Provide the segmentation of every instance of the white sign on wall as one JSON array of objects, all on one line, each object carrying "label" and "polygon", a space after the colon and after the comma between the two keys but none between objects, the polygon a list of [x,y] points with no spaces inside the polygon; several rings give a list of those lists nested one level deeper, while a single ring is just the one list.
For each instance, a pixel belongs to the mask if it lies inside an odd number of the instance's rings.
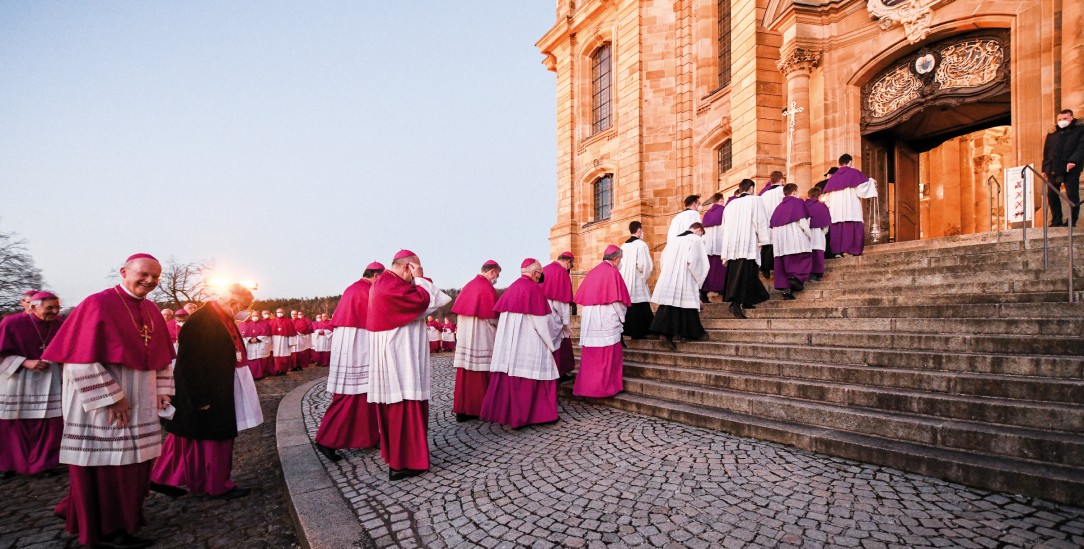
[{"label": "white sign on wall", "polygon": [[1029,170],[1025,171],[1023,166],[1005,169],[1005,205],[1006,219],[1008,223],[1017,223],[1031,220],[1035,211],[1034,196],[1034,174]]}]

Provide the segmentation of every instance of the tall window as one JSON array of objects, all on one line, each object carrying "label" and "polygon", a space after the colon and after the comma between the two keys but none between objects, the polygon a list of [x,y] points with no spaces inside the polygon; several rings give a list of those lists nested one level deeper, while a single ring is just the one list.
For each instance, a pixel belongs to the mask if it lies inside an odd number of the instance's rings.
[{"label": "tall window", "polygon": [[594,221],[610,219],[613,201],[612,184],[613,177],[612,174],[606,174],[593,183],[594,209]]},{"label": "tall window", "polygon": [[592,77],[592,133],[597,133],[612,127],[612,109],[611,44],[604,44],[591,55]]},{"label": "tall window", "polygon": [[717,151],[718,160],[718,172],[717,176],[721,176],[732,168],[732,140],[728,139],[723,142]]},{"label": "tall window", "polygon": [[731,0],[718,0],[718,76],[719,82],[718,87],[722,88],[730,85],[731,81]]}]

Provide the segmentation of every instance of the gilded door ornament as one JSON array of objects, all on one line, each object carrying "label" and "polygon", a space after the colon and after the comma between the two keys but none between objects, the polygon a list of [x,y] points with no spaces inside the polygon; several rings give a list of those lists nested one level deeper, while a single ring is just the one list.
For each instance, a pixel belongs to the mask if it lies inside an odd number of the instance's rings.
[{"label": "gilded door ornament", "polygon": [[893,27],[897,22],[902,24],[906,36],[909,43],[914,44],[923,40],[929,34],[932,20],[932,8],[943,0],[867,0],[867,9],[872,17],[878,19],[880,28],[887,30]]},{"label": "gilded door ornament", "polygon": [[988,97],[1007,92],[1009,83],[1009,32],[1005,30],[981,30],[945,39],[926,46],[894,62],[872,78],[862,88],[862,103],[861,126],[864,133],[872,133],[904,121],[928,105],[956,105],[965,100]]},{"label": "gilded door ornament", "polygon": [[994,80],[1004,60],[1004,53],[1001,46],[996,39],[976,39],[954,44],[941,51],[942,60],[933,78],[944,88],[981,86]]},{"label": "gilded door ornament", "polygon": [[919,97],[922,83],[910,70],[908,66],[903,65],[883,76],[874,83],[868,95],[867,102],[869,110],[876,116],[884,116],[897,110],[911,101]]}]

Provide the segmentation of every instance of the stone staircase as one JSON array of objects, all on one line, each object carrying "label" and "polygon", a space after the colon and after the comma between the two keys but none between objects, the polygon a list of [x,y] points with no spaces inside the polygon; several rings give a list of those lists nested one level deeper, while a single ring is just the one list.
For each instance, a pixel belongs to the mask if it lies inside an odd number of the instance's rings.
[{"label": "stone staircase", "polygon": [[[1068,304],[1066,231],[1051,231],[1050,268],[1043,270],[1041,231],[1029,231],[1026,250],[1019,230],[1002,233],[1000,244],[990,235],[975,235],[868,247],[866,256],[829,260],[827,277],[819,282],[808,282],[796,301],[781,301],[777,292],[742,321],[732,317],[724,304],[705,305],[701,318],[710,335],[705,341],[680,343],[677,353],[658,340],[630,341],[625,353],[625,392],[600,402],[617,408],[936,477],[986,489],[1012,492],[1084,506],[1084,303]],[[1074,232],[1077,265],[1084,265],[1084,231]],[[1084,288],[1084,268],[1077,267],[1075,288]],[[561,388],[569,396],[571,383]]]}]

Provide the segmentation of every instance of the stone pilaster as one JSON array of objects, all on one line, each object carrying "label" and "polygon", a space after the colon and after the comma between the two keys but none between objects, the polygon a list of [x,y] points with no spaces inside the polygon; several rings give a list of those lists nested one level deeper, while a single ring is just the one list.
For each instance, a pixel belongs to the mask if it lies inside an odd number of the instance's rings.
[{"label": "stone pilaster", "polygon": [[786,101],[787,107],[784,128],[790,143],[788,147],[789,153],[787,171],[788,182],[796,183],[801,191],[810,188],[813,182],[812,175],[812,154],[810,132],[810,75],[817,66],[820,58],[820,52],[798,47],[794,47],[782,55],[778,67],[785,77],[787,93]]},{"label": "stone pilaster", "polygon": [[1077,118],[1084,118],[1084,2],[1074,1],[1064,1],[1062,5],[1062,49],[1061,74],[1062,104],[1057,106],[1057,110],[1068,108],[1074,110]]}]

